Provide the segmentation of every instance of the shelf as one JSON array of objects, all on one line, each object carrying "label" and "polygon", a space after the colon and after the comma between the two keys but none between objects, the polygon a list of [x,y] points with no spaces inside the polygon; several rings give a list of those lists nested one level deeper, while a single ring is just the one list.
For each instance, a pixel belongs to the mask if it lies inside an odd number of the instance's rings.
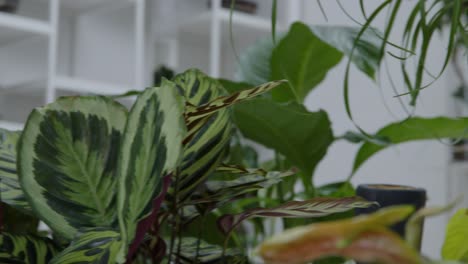
[{"label": "shelf", "polygon": [[19,130],[23,130],[24,126],[24,124],[15,122],[6,121],[0,120],[0,128],[4,128],[5,129],[14,131]]},{"label": "shelf", "polygon": [[[233,23],[233,30],[237,33],[241,35],[244,33],[267,33],[271,31],[271,23],[270,19],[261,17],[253,14],[249,14],[240,12],[234,12],[232,19]],[[205,35],[209,35],[210,31],[211,19],[212,11],[207,11],[192,19],[186,21],[181,23],[180,27],[183,32],[189,32],[194,34]],[[218,18],[224,27],[228,27],[229,25],[230,11],[225,9],[221,9],[218,14]],[[223,30],[223,32],[229,32],[224,30]]]},{"label": "shelf", "polygon": [[74,92],[84,94],[88,93],[93,94],[108,95],[112,95],[121,94],[126,92],[131,89],[131,87],[121,86],[102,82],[96,81],[92,81],[83,79],[67,77],[63,76],[58,76],[56,79],[56,87],[58,90]]},{"label": "shelf", "polygon": [[39,20],[8,13],[0,12],[0,44],[2,44],[19,39],[27,36],[32,33],[32,34],[43,35],[48,36],[52,31],[50,24],[44,21]]}]

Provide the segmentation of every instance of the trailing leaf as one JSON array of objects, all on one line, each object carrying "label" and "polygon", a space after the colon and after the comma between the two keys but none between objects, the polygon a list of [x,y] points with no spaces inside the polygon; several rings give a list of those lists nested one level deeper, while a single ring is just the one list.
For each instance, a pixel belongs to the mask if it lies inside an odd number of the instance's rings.
[{"label": "trailing leaf", "polygon": [[375,202],[369,202],[357,197],[350,197],[346,198],[316,198],[304,201],[293,201],[271,208],[255,208],[247,210],[242,213],[234,215],[223,215],[218,221],[218,227],[226,234],[228,234],[244,220],[255,217],[271,217],[294,218],[307,218],[320,217],[336,213],[344,212],[356,208],[366,208],[375,204]]},{"label": "trailing leaf", "polygon": [[[416,117],[412,118],[409,118],[401,122],[391,124],[386,126],[378,131],[377,135],[381,137],[386,137],[390,140],[391,144],[397,144],[409,141],[450,138],[468,138],[468,118],[455,119],[442,117],[432,118],[423,118]],[[362,166],[362,164],[378,152],[392,145],[379,145],[368,142],[365,142],[360,148],[354,161],[353,168],[353,174]]]},{"label": "trailing leaf", "polygon": [[252,100],[239,105],[234,108],[235,122],[242,133],[245,137],[253,140],[284,155],[290,163],[297,167],[302,171],[304,187],[309,195],[313,192],[312,179],[312,175],[317,165],[325,155],[329,146],[334,140],[330,122],[327,115],[324,111],[314,112],[310,112],[303,106],[296,103],[284,104],[277,103],[270,99],[262,98]]},{"label": "trailing leaf", "polygon": [[[187,198],[195,189],[217,167],[224,157],[229,145],[229,141],[232,129],[232,125],[230,109],[224,108],[211,115],[190,124],[187,124],[188,132],[184,140],[183,158],[178,180],[177,193],[178,199],[183,200]],[[184,96],[188,104],[196,107],[206,104],[219,97],[227,94],[223,87],[215,80],[209,77],[197,70],[189,70],[181,74],[177,75],[174,79],[176,86]],[[175,189],[174,186],[169,190],[169,197],[174,196]]]},{"label": "trailing leaf", "polygon": [[97,228],[94,229],[84,230],[82,234],[78,234],[77,238],[74,239],[70,245],[51,260],[50,264],[64,264],[87,263],[123,263],[117,260],[117,255],[123,243],[118,232],[111,230]]},{"label": "trailing leaf", "polygon": [[218,167],[217,171],[221,172],[237,174],[235,180],[213,180],[207,181],[204,185],[203,191],[193,198],[189,203],[197,206],[198,207],[218,208],[223,205],[245,194],[253,192],[261,189],[268,188],[282,181],[283,178],[294,174],[294,171],[279,172],[275,171],[267,172],[261,169],[246,169],[239,166],[225,166]]},{"label": "trailing leaf", "polygon": [[184,104],[183,97],[179,95],[174,84],[165,80],[160,88],[148,88],[140,95],[131,110],[128,117],[119,158],[119,164],[118,218],[124,248],[133,241],[137,229],[138,223],[150,215],[153,211],[153,200],[163,191],[163,177],[175,172],[179,166],[182,155],[182,141],[186,134],[186,130],[183,118],[183,110]]},{"label": "trailing leaf", "polygon": [[208,244],[205,241],[190,237],[183,237],[180,248],[181,248],[180,253],[176,253],[178,258],[181,263],[201,263],[220,264],[224,263],[235,264],[239,264],[248,263],[247,257],[241,254],[242,253],[235,249],[226,249],[223,256],[223,249],[221,246]]},{"label": "trailing leaf", "polygon": [[446,228],[446,234],[444,243],[442,249],[442,257],[447,260],[468,261],[468,209],[459,209],[451,218]]},{"label": "trailing leaf", "polygon": [[17,132],[10,131],[0,128],[0,201],[29,214],[31,214],[31,208],[26,199],[20,185],[17,173],[17,143],[22,132],[16,131]]},{"label": "trailing leaf", "polygon": [[411,248],[396,234],[390,231],[385,227],[400,221],[405,218],[414,210],[406,205],[382,209],[373,214],[361,216],[343,220],[319,223],[290,229],[267,240],[260,245],[257,251],[267,263],[273,264],[280,263],[303,263],[329,256],[341,256],[359,261],[374,263],[421,263],[421,257]]},{"label": "trailing leaf", "polygon": [[51,240],[47,238],[28,235],[16,235],[4,232],[5,233],[0,234],[0,263],[36,264],[46,264],[57,254],[58,250],[57,248]]},{"label": "trailing leaf", "polygon": [[33,110],[29,117],[19,143],[18,165],[20,182],[29,203],[37,216],[62,237],[69,239],[73,238],[79,228],[95,226],[113,226],[116,221],[115,199],[117,176],[117,156],[120,151],[120,144],[127,114],[126,109],[121,105],[105,97],[92,96],[88,97],[63,97],[44,107]]},{"label": "trailing leaf", "polygon": [[274,80],[283,79],[289,80],[286,85],[290,88],[277,89],[272,92],[272,95],[275,100],[282,102],[295,101],[298,103],[303,103],[305,98],[311,90],[319,84],[326,76],[329,70],[338,64],[342,57],[342,53],[333,47],[324,42],[315,35],[312,32],[308,26],[301,23],[297,22],[292,24],[288,33],[279,43],[273,51],[270,63],[271,71],[270,79]]}]

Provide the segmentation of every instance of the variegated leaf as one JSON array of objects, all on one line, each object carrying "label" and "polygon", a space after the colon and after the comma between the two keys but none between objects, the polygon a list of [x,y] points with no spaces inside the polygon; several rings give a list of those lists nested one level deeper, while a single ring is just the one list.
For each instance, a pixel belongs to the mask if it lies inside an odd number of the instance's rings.
[{"label": "variegated leaf", "polygon": [[210,208],[216,208],[230,202],[241,195],[270,187],[282,181],[283,178],[294,174],[294,171],[289,171],[281,172],[275,171],[267,172],[262,169],[243,168],[242,166],[224,165],[217,168],[217,172],[231,173],[238,174],[234,180],[213,180],[207,181],[204,185],[204,191],[195,196],[190,200],[190,204],[196,205],[199,207],[204,206]]},{"label": "variegated leaf", "polygon": [[206,117],[210,115],[219,110],[235,104],[246,100],[251,99],[263,93],[267,92],[280,85],[286,82],[284,79],[279,81],[274,81],[263,84],[250,89],[242,90],[238,92],[234,93],[230,95],[220,97],[205,104],[201,105],[188,105],[185,115],[187,124],[190,124],[196,120]]},{"label": "variegated leaf", "polygon": [[406,218],[414,209],[409,206],[397,206],[382,209],[373,214],[329,222],[322,222],[305,226],[293,228],[276,235],[262,243],[257,250],[260,256],[269,264],[291,263],[292,264],[305,263],[329,256],[341,256],[368,263],[384,263],[388,264],[399,263],[417,264],[423,261],[414,249],[408,246],[398,235],[387,229],[389,225],[396,223]]},{"label": "variegated leaf", "polygon": [[17,172],[17,142],[22,132],[16,131],[10,131],[0,128],[0,201],[1,201],[24,212],[31,214],[31,209],[26,199],[19,183]]},{"label": "variegated leaf", "polygon": [[235,249],[226,249],[223,256],[223,249],[221,246],[209,244],[207,242],[191,237],[183,237],[182,240],[181,249],[180,253],[176,253],[177,256],[180,262],[189,264],[193,263],[197,263],[204,264],[202,263],[219,264],[225,263],[234,264],[239,264],[248,263],[246,255],[242,255],[240,251]]},{"label": "variegated leaf", "polygon": [[97,229],[90,229],[83,233],[78,235],[66,249],[61,252],[51,260],[50,264],[65,264],[88,263],[117,263],[117,256],[121,247],[122,243],[119,233],[112,230],[95,228]]},{"label": "variegated leaf", "polygon": [[139,222],[149,216],[153,210],[153,201],[161,192],[163,185],[163,177],[174,172],[179,165],[182,155],[182,141],[186,133],[183,116],[184,104],[183,96],[179,95],[173,83],[165,80],[160,88],[148,88],[139,96],[130,112],[126,126],[119,159],[118,219],[125,247],[132,242]]},{"label": "variegated leaf", "polygon": [[242,213],[234,215],[225,215],[218,219],[218,227],[226,234],[228,234],[244,220],[254,217],[271,217],[294,218],[307,218],[327,216],[331,214],[344,212],[356,208],[366,208],[376,204],[373,202],[369,202],[357,197],[350,197],[346,198],[316,198],[304,201],[291,201],[272,208],[256,208],[250,209]]},{"label": "variegated leaf", "polygon": [[[224,157],[229,145],[229,141],[232,129],[231,115],[229,109],[223,108],[209,116],[203,118],[191,123],[187,123],[188,132],[184,142],[183,159],[178,181],[178,186],[173,186],[169,191],[168,196],[173,197],[177,187],[177,195],[179,200],[185,200],[194,191],[197,186],[205,180],[210,173],[217,167]],[[177,87],[185,97],[188,105],[197,106],[204,105],[217,98],[226,94],[224,88],[215,80],[209,77],[197,70],[189,70],[173,78]]]},{"label": "variegated leaf", "polygon": [[113,226],[116,221],[116,211],[115,202],[117,167],[117,156],[120,151],[120,143],[127,116],[125,107],[107,98],[99,96],[87,96],[85,97],[62,97],[55,102],[41,108],[37,108],[31,113],[19,142],[19,179],[26,196],[34,211],[46,224],[63,237],[69,239],[73,238],[79,228],[83,227],[106,226]]},{"label": "variegated leaf", "polygon": [[50,239],[46,238],[27,235],[15,235],[7,233],[2,233],[0,236],[0,263],[36,264],[45,264],[49,262],[58,251],[58,249]]}]

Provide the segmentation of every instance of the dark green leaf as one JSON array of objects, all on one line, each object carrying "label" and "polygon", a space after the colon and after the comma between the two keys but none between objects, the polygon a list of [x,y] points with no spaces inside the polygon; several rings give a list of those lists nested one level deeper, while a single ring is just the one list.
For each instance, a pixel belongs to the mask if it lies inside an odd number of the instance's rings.
[{"label": "dark green leaf", "polygon": [[345,55],[350,56],[354,43],[356,46],[352,56],[352,61],[360,70],[374,80],[376,72],[378,72],[381,61],[379,54],[379,48],[382,44],[382,39],[377,34],[376,29],[369,28],[362,34],[357,42],[355,42],[357,36],[359,32],[360,28],[356,27],[342,26],[325,26],[315,25],[310,27],[314,34],[322,40],[344,53]]},{"label": "dark green leaf", "polygon": [[88,263],[123,263],[126,259],[118,259],[118,255],[122,244],[119,233],[112,230],[100,229],[96,229],[85,230],[84,233],[78,235],[67,248],[54,257],[50,263],[51,264],[65,264]]},{"label": "dark green leaf", "polygon": [[342,59],[342,53],[315,36],[307,25],[297,22],[291,26],[288,33],[279,43],[273,51],[271,59],[271,74],[270,79],[275,80],[282,79],[286,79],[290,82],[282,86],[287,86],[291,89],[276,89],[272,91],[273,98],[278,101],[295,101],[301,104],[309,92],[323,80],[330,69],[334,67]]},{"label": "dark green leaf", "polygon": [[242,253],[235,249],[226,249],[223,259],[223,249],[221,246],[208,244],[204,241],[195,238],[189,237],[182,238],[181,251],[178,255],[181,263],[185,263],[189,264],[194,263],[220,264],[224,263],[233,264],[243,264],[247,263],[247,257],[241,254]]},{"label": "dark green leaf", "polygon": [[329,146],[333,141],[333,136],[330,122],[327,115],[324,111],[314,112],[309,112],[301,105],[295,103],[285,104],[280,104],[268,99],[263,98],[249,101],[234,108],[235,121],[244,136],[277,151],[282,154],[295,166],[302,170],[304,177],[303,179],[306,189],[311,188],[312,184],[311,178],[314,170],[319,161],[324,157]]},{"label": "dark green leaf", "polygon": [[27,213],[32,214],[30,205],[29,205],[21,188],[17,173],[17,143],[21,134],[18,130],[17,132],[10,131],[0,128],[0,201],[5,203]]},{"label": "dark green leaf", "polygon": [[[400,122],[390,124],[379,130],[377,134],[379,136],[387,137],[393,145],[410,141],[435,139],[452,138],[468,138],[468,118],[455,119],[442,117],[432,118],[425,118],[413,117]],[[358,152],[354,161],[353,170],[353,174],[361,167],[363,163],[378,152],[392,145],[377,145],[366,141],[361,147]]]},{"label": "dark green leaf", "polygon": [[36,214],[50,227],[61,236],[68,239],[73,238],[79,228],[86,226],[113,226],[116,222],[116,197],[117,157],[120,150],[120,143],[127,116],[127,111],[123,106],[105,97],[92,96],[88,97],[62,97],[55,102],[44,107],[35,109],[30,115],[25,128],[19,142],[19,175],[21,185],[31,206]]},{"label": "dark green leaf", "polygon": [[32,215],[26,214],[22,211],[18,210],[17,209],[6,204],[2,203],[0,206],[2,207],[0,210],[3,210],[3,231],[9,233],[18,235],[19,234],[36,234],[39,223],[38,219]]},{"label": "dark green leaf", "polygon": [[16,235],[8,233],[2,233],[0,236],[0,263],[25,264],[46,264],[56,255],[58,250],[52,241],[48,238],[26,235]]}]

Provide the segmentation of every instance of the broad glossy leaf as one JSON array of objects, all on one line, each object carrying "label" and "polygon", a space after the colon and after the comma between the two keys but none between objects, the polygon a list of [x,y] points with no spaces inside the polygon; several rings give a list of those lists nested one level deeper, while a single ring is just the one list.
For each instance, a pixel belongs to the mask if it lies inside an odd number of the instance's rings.
[{"label": "broad glossy leaf", "polygon": [[[410,141],[435,139],[452,138],[468,138],[467,127],[468,129],[468,118],[453,119],[444,117],[430,118],[423,118],[416,117],[412,118],[409,118],[401,122],[391,124],[386,126],[378,131],[376,135],[383,137],[387,137],[393,145]],[[379,145],[368,142],[365,142],[360,148],[354,161],[353,169],[353,173],[357,171],[362,165],[367,160],[378,152],[392,145]]]},{"label": "broad glossy leaf", "polygon": [[446,229],[446,234],[444,243],[442,249],[442,254],[443,258],[447,260],[451,260],[468,261],[468,209],[460,209],[450,219]]},{"label": "broad glossy leaf", "polygon": [[223,249],[221,246],[209,244],[202,240],[198,240],[197,238],[187,237],[182,238],[181,250],[180,254],[177,255],[182,263],[201,263],[220,264],[224,263],[233,264],[239,264],[248,263],[247,257],[242,255],[238,250],[234,249],[226,249],[225,254],[223,259]]},{"label": "broad glossy leaf", "polygon": [[275,263],[303,263],[329,256],[339,256],[348,257],[360,261],[374,263],[421,263],[421,259],[415,251],[405,244],[403,240],[397,235],[386,228],[386,227],[403,219],[409,215],[413,210],[411,207],[403,206],[397,206],[380,210],[374,214],[361,216],[349,219],[313,224],[306,226],[298,227],[287,230],[280,234],[276,235],[262,243],[258,248],[258,252],[266,262],[271,264]]},{"label": "broad glossy leaf", "polygon": [[4,232],[0,236],[0,263],[36,264],[47,264],[59,250],[57,248],[51,240],[47,238],[27,235],[16,235]]},{"label": "broad glossy leaf", "polygon": [[127,115],[126,109],[121,105],[107,98],[98,96],[88,97],[64,97],[49,105],[33,110],[29,117],[19,143],[19,175],[21,185],[34,211],[47,225],[64,238],[71,239],[80,227],[105,226],[112,226],[116,220],[115,200],[117,169],[117,156],[120,151],[120,143]]},{"label": "broad glossy leaf", "polygon": [[286,157],[289,162],[300,169],[304,176],[303,180],[306,189],[312,186],[311,177],[316,166],[325,155],[329,146],[333,141],[333,135],[330,122],[327,115],[324,111],[314,112],[307,111],[305,107],[296,103],[282,104],[273,101],[270,99],[262,98],[249,101],[235,107],[234,110],[235,122],[244,136],[277,151]]},{"label": "broad glossy leaf", "polygon": [[5,203],[22,211],[31,214],[31,209],[21,188],[17,173],[17,143],[21,134],[19,131],[10,131],[0,128],[0,201]]},{"label": "broad glossy leaf", "polygon": [[[229,146],[229,140],[232,129],[231,113],[229,109],[225,108],[219,110],[215,113],[188,126],[188,133],[184,141],[183,158],[178,184],[178,198],[182,200],[187,198],[199,184],[203,182],[206,178],[219,164],[223,158]],[[206,104],[219,97],[227,94],[223,87],[215,80],[209,77],[197,70],[189,70],[176,76],[174,80],[178,89],[180,90],[189,104],[195,107]],[[168,195],[173,197],[175,189],[171,188]]]},{"label": "broad glossy leaf", "polygon": [[320,217],[336,213],[345,212],[354,208],[366,208],[376,204],[373,202],[369,202],[357,197],[350,197],[346,198],[316,198],[304,201],[291,201],[272,208],[256,208],[250,209],[242,213],[235,215],[223,215],[218,221],[218,225],[222,231],[227,234],[243,221],[253,217],[271,217],[294,218],[307,218]]},{"label": "broad glossy leaf", "polygon": [[119,233],[112,230],[100,229],[90,229],[78,235],[67,248],[62,251],[51,260],[50,264],[64,264],[87,263],[116,263],[117,259],[117,255],[120,249],[122,242]]},{"label": "broad glossy leaf", "polygon": [[138,223],[150,215],[153,210],[153,200],[161,193],[163,185],[163,177],[174,172],[180,164],[182,153],[182,141],[186,134],[186,130],[183,117],[184,101],[182,96],[177,91],[174,83],[165,80],[160,88],[148,88],[140,95],[129,113],[128,120],[125,128],[119,160],[118,216],[123,243],[130,244],[134,238]]},{"label": "broad glossy leaf", "polygon": [[[352,54],[352,61],[360,70],[374,80],[376,72],[378,72],[381,60],[379,54],[382,43],[382,39],[377,34],[376,29],[368,28],[361,36],[356,44],[356,45]],[[313,33],[322,40],[344,53],[345,55],[350,56],[357,36],[361,28],[359,27],[319,25],[315,25],[310,27]]]},{"label": "broad glossy leaf", "polygon": [[283,102],[290,101],[303,102],[308,93],[324,79],[329,70],[338,64],[342,57],[342,53],[338,50],[323,41],[315,35],[313,33],[308,26],[299,22],[295,22],[291,27],[286,36],[281,40],[273,51],[270,64],[271,66],[271,74],[270,79],[275,80],[282,79],[286,79],[290,82],[284,85],[291,89],[277,89],[272,91],[272,95],[275,100]]},{"label": "broad glossy leaf", "polygon": [[[236,71],[236,79],[250,84],[251,85],[257,85],[268,82],[270,80],[271,72],[270,63],[271,55],[275,47],[271,37],[265,37],[258,40],[255,44],[250,46],[240,55],[239,62],[239,66]],[[282,36],[278,36],[278,41],[283,38],[285,34],[280,35]]]}]

